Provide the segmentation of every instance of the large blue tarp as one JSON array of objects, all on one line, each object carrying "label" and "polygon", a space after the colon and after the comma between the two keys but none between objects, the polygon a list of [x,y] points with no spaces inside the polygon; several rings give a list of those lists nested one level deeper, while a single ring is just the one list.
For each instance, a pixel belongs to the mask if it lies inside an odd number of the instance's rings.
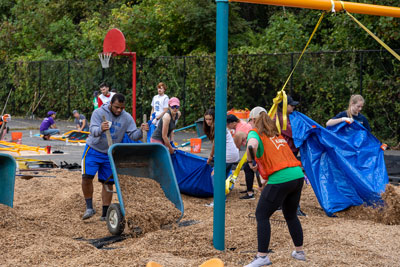
[{"label": "large blue tarp", "polygon": [[293,112],[290,116],[290,120],[293,132],[293,137],[295,145],[300,148],[301,158],[302,164],[318,200],[321,206],[329,217],[336,212],[343,210],[351,206],[356,206],[364,203],[373,204],[381,201],[380,194],[385,191],[385,187],[388,182],[388,177],[384,159],[384,151],[380,148],[381,142],[356,121],[350,124],[344,122],[326,129],[300,112]]},{"label": "large blue tarp", "polygon": [[210,165],[207,164],[207,159],[180,150],[176,150],[174,154],[171,155],[173,165],[176,177],[180,191],[185,194],[197,197],[209,197],[213,196],[213,186],[211,174],[213,169]]}]

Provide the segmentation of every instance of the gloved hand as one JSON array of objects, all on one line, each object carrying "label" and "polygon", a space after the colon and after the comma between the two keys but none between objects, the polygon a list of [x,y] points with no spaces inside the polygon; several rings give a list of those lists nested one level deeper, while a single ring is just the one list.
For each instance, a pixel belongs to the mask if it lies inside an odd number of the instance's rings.
[{"label": "gloved hand", "polygon": [[342,117],[341,120],[342,118],[342,122],[348,122],[346,123],[350,124],[355,121],[354,120],[354,119],[347,117]]}]

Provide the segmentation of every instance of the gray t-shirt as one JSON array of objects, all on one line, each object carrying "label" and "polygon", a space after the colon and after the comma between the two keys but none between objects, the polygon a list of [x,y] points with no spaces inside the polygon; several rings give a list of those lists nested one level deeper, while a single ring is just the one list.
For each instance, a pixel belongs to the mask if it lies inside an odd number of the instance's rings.
[{"label": "gray t-shirt", "polygon": [[89,126],[87,121],[85,116],[82,114],[80,114],[79,117],[79,119],[75,118],[74,123],[75,121],[75,125],[79,125],[79,127],[82,127],[83,123],[83,120],[86,120],[86,122],[85,127],[81,130],[84,131],[89,131]]}]

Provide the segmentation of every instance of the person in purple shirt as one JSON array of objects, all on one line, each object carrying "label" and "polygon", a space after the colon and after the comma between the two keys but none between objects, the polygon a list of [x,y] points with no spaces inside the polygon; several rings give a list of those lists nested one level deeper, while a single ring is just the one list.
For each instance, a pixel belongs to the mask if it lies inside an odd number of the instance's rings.
[{"label": "person in purple shirt", "polygon": [[54,119],[55,119],[56,114],[57,113],[53,111],[49,111],[47,114],[47,116],[42,122],[40,126],[40,134],[42,134],[44,140],[49,140],[51,135],[59,134],[60,132],[56,127]]}]

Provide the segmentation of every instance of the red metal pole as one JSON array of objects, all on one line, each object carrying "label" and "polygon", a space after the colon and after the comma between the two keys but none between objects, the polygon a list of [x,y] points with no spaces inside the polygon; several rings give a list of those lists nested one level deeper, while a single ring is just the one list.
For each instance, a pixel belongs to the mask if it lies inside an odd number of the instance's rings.
[{"label": "red metal pole", "polygon": [[136,52],[124,52],[120,54],[122,55],[131,57],[132,65],[132,116],[136,123]]},{"label": "red metal pole", "polygon": [[134,51],[133,54],[131,58],[132,62],[132,116],[135,122],[136,122],[136,54]]}]

